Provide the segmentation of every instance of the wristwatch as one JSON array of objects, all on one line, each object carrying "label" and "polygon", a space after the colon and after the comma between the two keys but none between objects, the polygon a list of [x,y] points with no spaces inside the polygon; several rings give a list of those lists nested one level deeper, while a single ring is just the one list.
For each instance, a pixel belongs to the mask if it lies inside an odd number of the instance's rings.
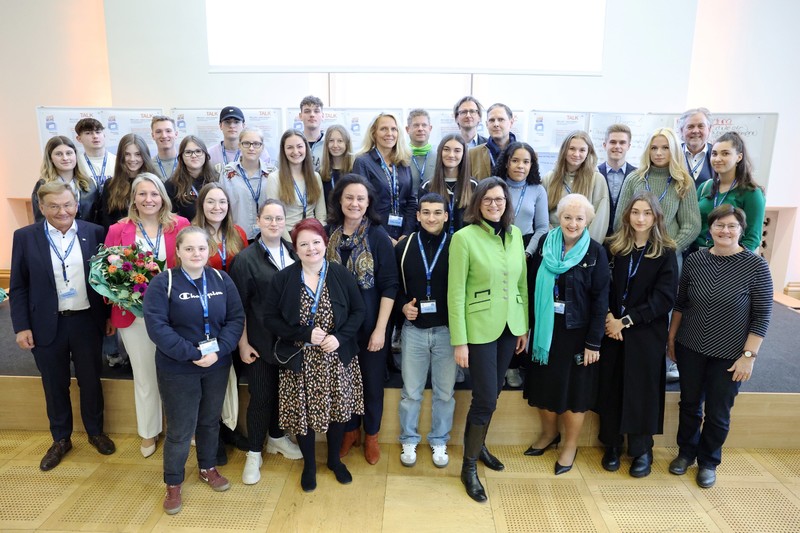
[{"label": "wristwatch", "polygon": [[742,353],[743,356],[748,359],[754,359],[757,357],[757,353],[749,350],[744,350]]},{"label": "wristwatch", "polygon": [[626,315],[620,319],[622,324],[624,328],[628,328],[632,326],[634,324],[633,323],[629,315]]}]

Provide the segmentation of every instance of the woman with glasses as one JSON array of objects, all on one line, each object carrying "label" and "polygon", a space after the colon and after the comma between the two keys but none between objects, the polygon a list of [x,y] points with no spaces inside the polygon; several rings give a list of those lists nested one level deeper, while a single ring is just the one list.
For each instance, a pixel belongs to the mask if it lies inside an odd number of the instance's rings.
[{"label": "woman with glasses", "polygon": [[525,349],[528,336],[528,295],[524,249],[521,231],[513,223],[513,207],[509,200],[508,186],[501,178],[489,177],[479,182],[464,216],[467,226],[454,234],[449,251],[448,311],[450,332],[456,363],[463,368],[469,368],[472,379],[472,401],[467,415],[461,479],[469,496],[480,503],[487,500],[486,494],[477,474],[476,463],[479,458],[491,470],[504,470],[504,464],[486,449],[485,439],[512,355]]},{"label": "woman with glasses", "polygon": [[225,165],[220,175],[219,182],[228,195],[230,203],[229,208],[232,214],[234,223],[241,227],[245,232],[248,241],[252,242],[260,233],[257,220],[259,211],[268,197],[266,188],[269,171],[260,157],[264,148],[264,135],[259,129],[245,128],[239,136],[239,145],[241,152],[240,159]]},{"label": "woman with glasses", "polygon": [[466,144],[462,137],[456,134],[449,134],[442,138],[438,147],[433,177],[422,184],[420,196],[428,192],[434,192],[447,199],[449,217],[448,224],[450,235],[464,226],[464,212],[470,202],[473,192],[477,186],[477,181],[472,178]]},{"label": "woman with glasses", "polygon": [[319,175],[314,169],[310,146],[302,132],[291,129],[283,133],[280,141],[279,160],[279,169],[271,173],[267,181],[266,193],[269,198],[277,198],[283,203],[286,209],[286,216],[284,238],[288,239],[291,231],[299,221],[312,216],[323,222],[326,218],[326,209],[322,183]]},{"label": "woman with glasses", "polygon": [[32,195],[32,204],[34,219],[38,222],[44,221],[44,216],[39,208],[38,189],[46,183],[53,181],[60,181],[69,185],[78,199],[78,210],[75,218],[93,223],[97,221],[97,214],[99,206],[99,195],[97,185],[92,177],[84,175],[77,163],[77,154],[74,144],[69,138],[62,136],[57,136],[50,139],[46,144],[40,171],[40,178],[35,185]]},{"label": "woman with glasses", "polygon": [[173,212],[192,221],[197,213],[197,200],[200,189],[208,183],[217,182],[219,176],[214,171],[205,143],[199,138],[193,135],[188,135],[181,141],[178,152],[178,165],[176,171],[164,185],[173,207]]},{"label": "woman with glasses", "polygon": [[722,458],[721,450],[729,430],[731,409],[740,386],[752,376],[759,348],[767,332],[772,310],[773,287],[769,269],[765,260],[741,245],[741,238],[748,225],[743,210],[728,204],[722,204],[710,212],[708,219],[713,246],[693,253],[685,260],[668,335],[668,356],[677,363],[680,370],[680,411],[677,437],[678,455],[668,466],[671,474],[682,475],[697,460],[696,482],[702,488],[712,487],[716,480],[716,469]]},{"label": "woman with glasses", "polygon": [[752,173],[752,168],[743,139],[735,132],[728,132],[719,137],[711,149],[711,164],[717,175],[711,180],[704,181],[697,192],[701,221],[700,233],[694,244],[699,248],[707,248],[713,244],[707,220],[708,214],[715,208],[722,204],[729,204],[742,209],[745,213],[748,225],[741,242],[742,246],[755,252],[761,244],[765,207],[765,200],[763,188],[755,182]]}]

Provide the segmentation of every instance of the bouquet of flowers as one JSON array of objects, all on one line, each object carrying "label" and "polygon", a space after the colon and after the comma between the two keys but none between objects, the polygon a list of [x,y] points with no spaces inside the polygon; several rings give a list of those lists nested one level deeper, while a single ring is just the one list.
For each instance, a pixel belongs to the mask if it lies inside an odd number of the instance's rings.
[{"label": "bouquet of flowers", "polygon": [[123,309],[131,312],[138,317],[143,317],[143,311],[142,304],[144,295],[152,278],[164,269],[165,262],[154,257],[152,251],[140,251],[137,244],[127,246],[100,246],[98,253],[91,258],[90,263],[89,282],[93,289],[115,305]]}]

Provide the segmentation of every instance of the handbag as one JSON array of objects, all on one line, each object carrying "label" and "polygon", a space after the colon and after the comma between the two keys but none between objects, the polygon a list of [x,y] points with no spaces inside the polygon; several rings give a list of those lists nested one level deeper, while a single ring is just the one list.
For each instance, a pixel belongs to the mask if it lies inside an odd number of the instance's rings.
[{"label": "handbag", "polygon": [[303,346],[298,348],[294,343],[286,340],[279,337],[274,346],[273,353],[275,360],[280,368],[290,370],[297,373],[301,372],[303,359],[302,353],[304,348]]}]

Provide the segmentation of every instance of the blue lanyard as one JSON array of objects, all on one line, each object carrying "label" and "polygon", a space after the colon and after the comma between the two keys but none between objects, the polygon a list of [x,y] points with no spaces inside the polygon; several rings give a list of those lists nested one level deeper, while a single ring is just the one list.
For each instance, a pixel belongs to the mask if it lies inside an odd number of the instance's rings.
[{"label": "blue lanyard", "polygon": [[[558,301],[559,297],[558,281],[560,276],[560,274],[556,274],[554,281],[554,300]],[[562,239],[562,244],[561,259],[563,262],[565,255],[565,244],[563,241],[563,237]]]},{"label": "blue lanyard", "polygon": [[397,178],[396,165],[392,163],[391,172],[378,149],[376,147],[376,152],[379,156],[381,166],[387,178],[389,185],[391,200],[391,211],[393,215],[399,215],[399,196]]},{"label": "blue lanyard", "polygon": [[300,203],[302,207],[303,212],[302,216],[304,220],[307,216],[307,208],[308,202],[307,191],[307,187],[305,192],[301,193],[296,181],[291,177],[295,190],[296,194]]},{"label": "blue lanyard", "polygon": [[[278,266],[277,263],[273,257],[265,244],[262,239],[259,238],[258,242],[266,253],[268,257],[272,260],[275,265]],[[285,268],[285,262],[284,249],[282,244],[283,243],[279,244],[280,260],[280,268],[281,270]]]},{"label": "blue lanyard", "polygon": [[425,251],[423,247],[421,236],[421,232],[417,232],[417,239],[424,266],[426,278],[426,296],[427,300],[431,300],[431,285],[430,283],[433,270],[435,267],[447,239],[447,233],[443,233],[442,239],[432,262],[429,266]]},{"label": "blue lanyard", "polygon": [[203,270],[202,279],[202,292],[197,286],[195,282],[182,267],[181,271],[190,284],[198,291],[199,297],[203,312],[204,332],[207,340],[210,338],[209,313],[207,286],[207,280],[205,270]]},{"label": "blue lanyard", "polygon": [[221,259],[222,265],[222,269],[225,270],[226,266],[227,251],[226,244],[226,238],[223,234],[221,241],[221,248],[219,251]]},{"label": "blue lanyard", "polygon": [[514,214],[515,220],[518,215],[520,211],[526,191],[528,187],[528,183],[526,182],[520,194],[517,205]]},{"label": "blue lanyard", "polygon": [[568,186],[565,179],[562,179],[562,181],[564,188],[567,192],[567,194],[571,194],[572,192],[571,188]]},{"label": "blue lanyard", "polygon": [[628,295],[630,283],[637,273],[642,260],[646,253],[649,246],[649,240],[645,245],[645,246],[636,262],[635,268],[633,264],[633,252],[631,255],[629,263],[625,289],[623,293],[621,307],[620,315],[624,316],[626,308],[626,303]]},{"label": "blue lanyard", "polygon": [[[221,148],[223,161],[226,166],[228,162],[228,161],[226,152],[224,144],[224,140],[220,142]],[[234,158],[234,162],[238,161],[240,158],[241,153],[239,149],[237,149]]]},{"label": "blue lanyard", "polygon": [[[669,176],[666,185],[664,192],[658,197],[659,205],[662,202],[669,188],[669,186],[672,180],[672,176]],[[649,173],[644,175],[645,186],[648,192],[652,192],[649,182]]]},{"label": "blue lanyard", "polygon": [[[168,179],[172,174],[170,174],[170,176],[167,175],[159,156],[156,156],[156,161],[162,174],[165,179]],[[174,174],[175,170],[177,169],[178,161],[177,154],[173,164],[173,166],[172,173]]]},{"label": "blue lanyard", "polygon": [[106,168],[108,151],[107,150],[104,154],[103,162],[99,176],[96,172],[87,154],[84,153],[85,160],[91,172],[94,179],[97,184],[99,191],[102,192],[103,186],[106,180],[105,172]]},{"label": "blue lanyard", "polygon": [[143,224],[141,222],[137,223],[143,237],[147,243],[150,247],[153,253],[155,258],[158,258],[161,243],[162,231],[162,226],[163,225],[159,224],[156,238],[155,245],[151,240],[145,230]]},{"label": "blue lanyard", "polygon": [[328,263],[327,259],[324,259],[316,291],[314,293],[305,283],[302,268],[300,270],[301,283],[309,296],[313,298],[313,303],[311,309],[311,316],[308,325],[313,326],[319,303],[324,287],[325,278],[327,273]]},{"label": "blue lanyard", "polygon": [[718,202],[719,191],[718,189],[713,199],[713,204],[715,208],[722,204],[725,200],[730,192],[735,188],[738,180],[734,179],[730,187]]},{"label": "blue lanyard", "polygon": [[420,169],[416,159],[416,156],[412,156],[412,162],[417,170],[421,180],[425,172],[427,162],[427,158],[428,154],[426,153],[424,157],[422,168]]},{"label": "blue lanyard", "polygon": [[491,151],[487,145],[487,152],[489,156],[491,163],[491,168],[494,169],[496,162],[494,157]]},{"label": "blue lanyard", "polygon": [[61,254],[55,245],[49,233],[48,229],[49,223],[44,223],[44,231],[51,248],[61,263],[63,280],[68,286],[69,281],[66,270],[66,264],[65,262],[72,250],[77,238],[77,231],[74,236],[63,256]]},{"label": "blue lanyard", "polygon": [[701,159],[692,167],[689,161],[688,155],[684,152],[685,159],[687,164],[687,168],[690,169],[690,172],[694,180],[695,174],[700,166],[704,163],[705,159],[705,157],[701,157]]},{"label": "blue lanyard", "polygon": [[455,200],[455,191],[449,191],[448,189],[449,197],[448,209],[449,213],[449,232],[451,236],[455,231],[454,206]]},{"label": "blue lanyard", "polygon": [[331,191],[335,186],[335,177],[339,175],[339,170],[337,169],[331,169],[330,180]]},{"label": "blue lanyard", "polygon": [[261,178],[261,174],[259,169],[258,176],[258,185],[256,190],[254,190],[250,183],[249,179],[246,172],[241,164],[239,164],[238,167],[239,172],[242,177],[246,185],[255,204],[255,209],[258,213],[260,195],[263,181]]}]

